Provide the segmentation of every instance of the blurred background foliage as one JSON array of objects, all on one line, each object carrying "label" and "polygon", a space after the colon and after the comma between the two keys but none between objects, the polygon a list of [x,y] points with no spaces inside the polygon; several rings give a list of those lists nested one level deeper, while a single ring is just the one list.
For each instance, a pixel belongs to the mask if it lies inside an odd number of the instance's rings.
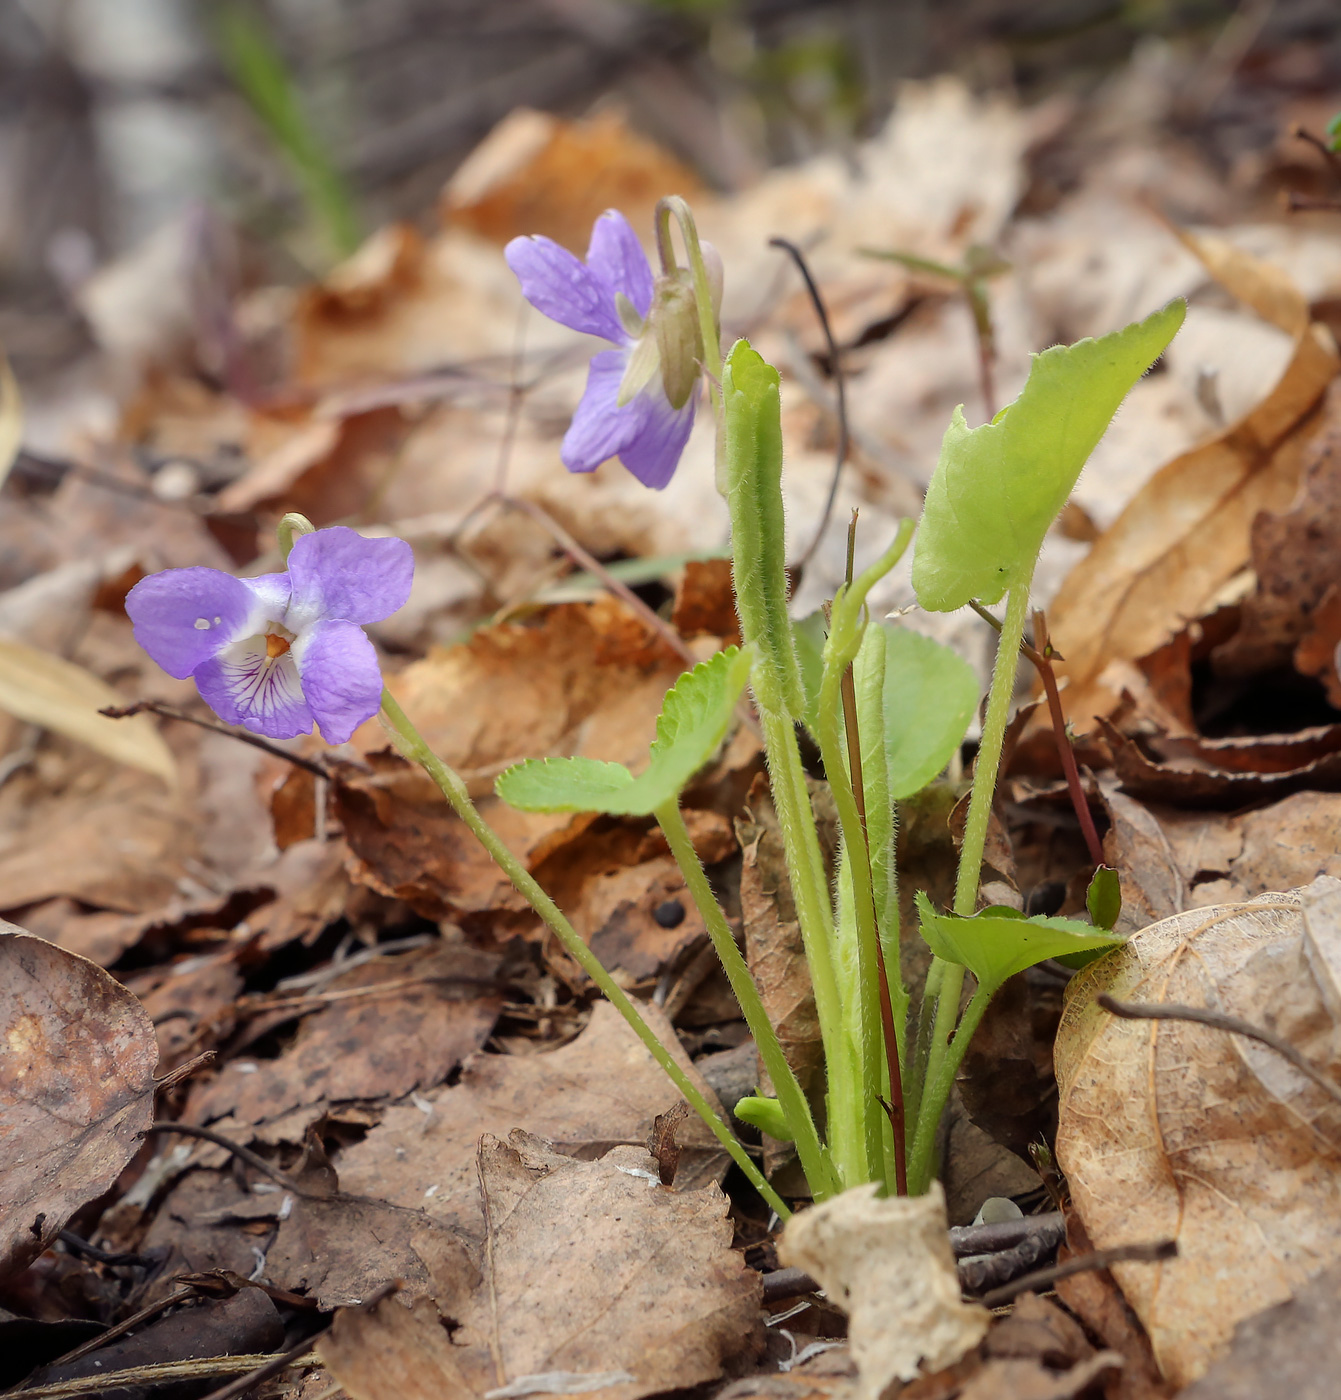
[{"label": "blurred background foliage", "polygon": [[1203,55],[1204,84],[1187,109],[1225,165],[1276,138],[1281,91],[1334,90],[1341,76],[1341,18],[1333,0],[824,0],[46,0],[0,0],[0,336],[23,373],[70,357],[82,336],[70,293],[92,269],[131,247],[195,204],[210,205],[243,231],[253,278],[297,282],[323,270],[390,218],[432,224],[441,185],[493,124],[520,105],[571,115],[613,104],[720,190],[744,187],[768,167],[826,150],[845,153],[883,122],[900,79],[952,70],[979,89],[1010,90],[1026,100],[1093,91],[1145,44],[1191,48]]}]

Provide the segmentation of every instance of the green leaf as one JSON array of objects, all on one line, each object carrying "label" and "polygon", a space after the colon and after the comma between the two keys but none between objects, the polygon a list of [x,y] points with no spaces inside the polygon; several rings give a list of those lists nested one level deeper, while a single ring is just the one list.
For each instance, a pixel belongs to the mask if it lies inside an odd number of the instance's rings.
[{"label": "green leaf", "polygon": [[971,666],[950,649],[914,631],[882,624],[886,631],[884,712],[890,795],[896,801],[910,796],[931,782],[945,767],[963,739],[980,697],[977,679]]},{"label": "green leaf", "polygon": [[647,815],[674,799],[695,773],[711,759],[726,733],[736,703],[749,676],[751,652],[733,647],[718,653],[683,676],[666,695],[647,769],[636,779],[624,765],[577,757],[529,760],[506,770],[496,781],[495,790],[502,799],[521,810],[549,812],[592,811],[615,815]]},{"label": "green leaf", "polygon": [[936,955],[949,962],[964,966],[974,973],[982,989],[991,994],[1011,976],[1044,960],[1104,949],[1126,941],[1113,933],[1076,920],[1021,916],[1018,911],[989,909],[970,917],[935,912],[923,891],[916,894],[922,936]]},{"label": "green leaf", "polygon": [[1093,924],[1098,928],[1113,929],[1121,912],[1122,903],[1118,871],[1105,866],[1099,866],[1095,871],[1087,892],[1086,902]]},{"label": "green leaf", "polygon": [[734,1111],[736,1117],[779,1141],[791,1141],[793,1136],[778,1100],[759,1096],[748,1096],[737,1101]]},{"label": "green leaf", "polygon": [[1144,320],[1107,336],[1051,348],[1035,356],[1023,393],[990,423],[969,430],[961,407],[957,408],[943,440],[939,462],[928,489],[911,571],[920,605],[932,611],[952,611],[975,599],[996,603],[1012,585],[1029,578],[1045,534],[1066,501],[1084,465],[1128,391],[1163,351],[1183,321],[1186,305],[1178,299]]}]

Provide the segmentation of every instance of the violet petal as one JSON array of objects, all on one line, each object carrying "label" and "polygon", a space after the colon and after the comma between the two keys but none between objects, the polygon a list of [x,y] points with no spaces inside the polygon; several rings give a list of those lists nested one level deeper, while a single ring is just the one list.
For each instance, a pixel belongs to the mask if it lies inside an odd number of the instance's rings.
[{"label": "violet petal", "polygon": [[693,394],[679,410],[674,409],[661,392],[659,382],[651,391],[638,396],[628,407],[641,415],[639,427],[618,453],[620,461],[644,486],[659,490],[664,488],[672,478],[693,427],[697,394]]},{"label": "violet petal", "polygon": [[642,425],[638,399],[622,408],[617,406],[617,399],[628,356],[625,350],[600,352],[591,359],[586,389],[562,442],[561,459],[570,472],[590,472],[607,459],[618,454]]},{"label": "violet petal", "polygon": [[292,593],[284,623],[297,634],[324,618],[366,624],[385,619],[404,605],[409,595],[414,567],[412,548],[403,540],[392,538],[365,538],[350,528],[337,526],[300,536],[293,545],[288,562]]},{"label": "violet petal", "polygon": [[183,680],[231,643],[261,631],[266,622],[282,618],[289,596],[288,576],[280,574],[242,580],[215,569],[199,566],[166,570],[141,580],[128,593],[125,608],[133,623],[136,641],[166,673]]},{"label": "violet petal", "polygon": [[194,675],[202,697],[219,718],[276,740],[310,733],[314,720],[302,688],[292,650],[272,659],[267,656],[266,638],[257,636],[234,644],[199,667]]},{"label": "violet petal", "polygon": [[588,268],[597,273],[617,292],[624,292],[641,317],[646,317],[650,308],[653,294],[653,278],[647,255],[628,221],[621,212],[612,209],[605,212],[594,224],[586,260]]},{"label": "violet petal", "polygon": [[574,254],[544,236],[516,237],[505,248],[505,260],[520,282],[523,295],[538,311],[571,329],[622,344],[629,340],[617,313],[614,286],[597,272],[586,267]]},{"label": "violet petal", "polygon": [[331,621],[316,624],[294,643],[293,651],[307,701],[326,742],[333,744],[345,743],[359,725],[376,713],[380,706],[383,683],[374,646],[359,627],[349,622]]}]

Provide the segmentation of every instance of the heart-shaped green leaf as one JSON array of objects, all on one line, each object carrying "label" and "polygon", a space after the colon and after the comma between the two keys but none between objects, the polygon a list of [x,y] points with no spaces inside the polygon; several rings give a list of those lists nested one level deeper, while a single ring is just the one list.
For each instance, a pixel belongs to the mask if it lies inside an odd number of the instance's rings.
[{"label": "heart-shaped green leaf", "polygon": [[932,611],[953,611],[975,598],[990,604],[1031,573],[1045,534],[1066,501],[1084,465],[1126,394],[1163,351],[1183,321],[1185,304],[1177,299],[1144,320],[1105,337],[1054,347],[1035,356],[1022,394],[990,423],[969,430],[961,408],[957,408],[943,440],[939,461],[929,486],[917,538],[912,577],[920,605]]},{"label": "heart-shaped green leaf", "polygon": [[648,815],[676,797],[692,776],[710,760],[726,733],[736,703],[748,679],[751,657],[748,651],[732,647],[718,653],[681,677],[665,697],[647,769],[636,778],[623,765],[579,757],[529,760],[506,770],[495,782],[496,793],[515,808],[540,812],[593,811],[616,815]]},{"label": "heart-shaped green leaf", "polygon": [[987,909],[969,918],[935,911],[924,893],[915,895],[919,911],[921,935],[937,956],[949,962],[964,966],[974,973],[982,989],[990,995],[1012,975],[1045,960],[1103,949],[1125,942],[1122,937],[1079,921],[1057,918],[1025,917],[1014,910]]}]

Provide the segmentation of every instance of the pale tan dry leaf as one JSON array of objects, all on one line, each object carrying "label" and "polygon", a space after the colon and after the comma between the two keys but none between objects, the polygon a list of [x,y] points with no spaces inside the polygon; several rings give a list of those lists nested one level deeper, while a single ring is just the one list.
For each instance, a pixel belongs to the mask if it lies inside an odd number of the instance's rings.
[{"label": "pale tan dry leaf", "polygon": [[0,1275],[24,1266],[50,1243],[72,1214],[111,1186],[140,1145],[140,1136],[152,1120],[157,1047],[152,1022],[136,998],[99,967],[0,920],[0,1167]]},{"label": "pale tan dry leaf", "polygon": [[149,715],[139,715],[120,721],[101,716],[98,709],[123,703],[121,696],[103,681],[79,665],[26,644],[0,636],[0,708],[18,718],[68,736],[117,761],[159,777],[171,788],[177,784],[176,762]]},{"label": "pale tan dry leaf", "polygon": [[1201,262],[1212,277],[1264,320],[1296,338],[1303,336],[1309,324],[1309,304],[1291,276],[1283,268],[1253,255],[1226,238],[1170,225],[1171,231]]},{"label": "pale tan dry leaf", "polygon": [[7,356],[0,347],[0,487],[2,487],[20,447],[23,433],[23,410],[19,389]]},{"label": "pale tan dry leaf", "polygon": [[1124,1001],[1203,1005],[1269,1028],[1325,1070],[1341,1063],[1341,1039],[1318,974],[1333,983],[1341,934],[1341,882],[1324,876],[1305,890],[1177,914],[1134,935],[1128,944],[1076,975],[1054,1051],[1061,1099],[1057,1152],[1088,1235],[1097,1248],[1176,1237],[1180,1256],[1164,1263],[1115,1265],[1113,1272],[1147,1331],[1163,1373],[1176,1386],[1195,1380],[1227,1345],[1237,1320],[1291,1296],[1313,1273],[1341,1259],[1341,1113],[1335,1101],[1268,1047],[1196,1023],[1116,1020],[1096,1007],[1094,997],[1104,991]]},{"label": "pale tan dry leaf", "polygon": [[[483,1227],[476,1183],[474,1142],[485,1132],[501,1137],[518,1127],[543,1135],[570,1156],[592,1157],[619,1143],[645,1143],[656,1118],[680,1100],[678,1092],[611,1004],[599,1001],[583,1034],[558,1050],[529,1056],[473,1055],[465,1061],[457,1085],[428,1091],[414,1104],[392,1106],[366,1137],[342,1154],[339,1164],[343,1188],[423,1212],[456,1227],[467,1236],[480,1237]],[[675,1186],[690,1189],[721,1178],[727,1158],[704,1124],[695,1115],[676,1134],[682,1153]],[[642,1014],[715,1107],[716,1098],[681,1049],[674,1030],[657,1007],[643,1006]]]},{"label": "pale tan dry leaf", "polygon": [[962,1302],[955,1263],[950,1249],[944,1194],[935,1182],[926,1196],[879,1199],[877,1184],[854,1188],[796,1215],[788,1222],[779,1245],[779,1259],[819,1279],[830,1299],[848,1312],[850,1347],[859,1372],[859,1400],[876,1400],[894,1380],[909,1381],[953,1364],[983,1340],[991,1320],[986,1309]]},{"label": "pale tan dry leaf", "polygon": [[[1066,659],[1057,669],[1069,681],[1063,695],[1069,719],[1083,732],[1115,708],[1121,696],[1102,674],[1109,663],[1135,660],[1156,650],[1207,609],[1219,590],[1249,563],[1251,525],[1260,511],[1283,512],[1292,501],[1312,438],[1319,426],[1312,411],[1341,364],[1330,332],[1307,323],[1299,332],[1294,353],[1279,383],[1255,409],[1214,439],[1168,462],[1141,490],[1067,578],[1052,607],[1049,619],[1054,643]],[[1294,313],[1276,272],[1258,267],[1244,254],[1220,256],[1210,271],[1230,277],[1228,289],[1288,320]]]},{"label": "pale tan dry leaf", "polygon": [[716,1379],[727,1359],[756,1354],[762,1341],[761,1279],[732,1251],[727,1199],[715,1185],[691,1192],[670,1192],[657,1181],[655,1160],[642,1147],[618,1147],[596,1162],[576,1162],[526,1133],[514,1133],[508,1145],[486,1135],[478,1146],[478,1186],[486,1201],[489,1233],[485,1282],[454,1300],[438,1298],[439,1306],[461,1324],[451,1342],[429,1303],[383,1303],[370,1314],[342,1313],[318,1350],[323,1362],[356,1400],[402,1400],[472,1396],[507,1387],[514,1393],[565,1393],[596,1392],[605,1400],[624,1400]]},{"label": "pale tan dry leaf", "polygon": [[714,1183],[693,1191],[671,1191],[660,1185],[655,1161],[643,1147],[618,1146],[596,1162],[578,1162],[519,1132],[506,1144],[486,1136],[479,1145],[479,1185],[488,1205],[489,1285],[472,1293],[459,1338],[485,1359],[493,1352],[502,1373],[495,1384],[556,1372],[581,1376],[626,1371],[631,1379],[599,1389],[605,1400],[630,1400],[662,1390],[696,1385],[719,1377],[726,1359],[749,1359],[762,1345],[761,1280],[732,1249],[728,1200]]}]

